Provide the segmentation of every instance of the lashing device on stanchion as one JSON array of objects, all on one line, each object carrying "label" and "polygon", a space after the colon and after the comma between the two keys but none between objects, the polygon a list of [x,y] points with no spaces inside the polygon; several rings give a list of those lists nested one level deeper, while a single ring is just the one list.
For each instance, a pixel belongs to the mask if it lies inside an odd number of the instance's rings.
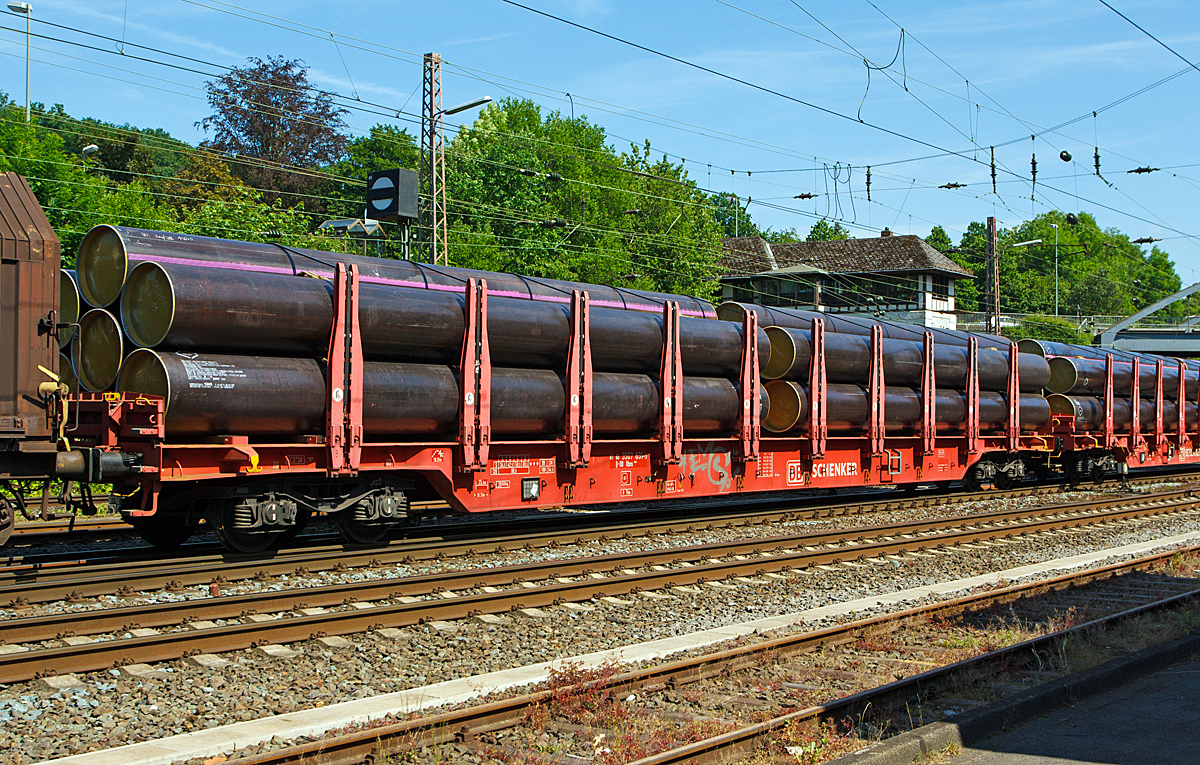
[{"label": "lashing device on stanchion", "polygon": [[1163,418],[1164,388],[1164,363],[1160,358],[1156,363],[1155,370],[1156,376],[1154,398],[1155,410],[1154,433],[1154,446],[1156,453],[1161,451],[1165,441],[1165,434]]},{"label": "lashing device on stanchion", "polygon": [[810,418],[809,435],[812,459],[822,459],[825,455],[828,436],[827,403],[827,381],[825,364],[824,321],[819,318],[813,318],[811,323],[810,346],[809,394]]},{"label": "lashing device on stanchion", "polygon": [[760,363],[758,348],[758,330],[757,313],[748,310],[743,316],[742,337],[743,343],[739,381],[739,391],[742,401],[742,409],[739,424],[739,435],[741,446],[741,459],[745,461],[757,461],[760,449],[761,413],[760,398],[761,394]]},{"label": "lashing device on stanchion", "polygon": [[683,410],[682,405],[683,383],[682,361],[680,351],[680,309],[677,301],[666,301],[663,307],[663,350],[660,371],[660,404],[658,434],[661,448],[661,463],[666,464],[680,464],[682,457],[683,427]]},{"label": "lashing device on stanchion", "polygon": [[568,450],[568,467],[587,467],[590,461],[592,450],[593,424],[593,373],[590,343],[589,297],[586,291],[573,290],[571,305],[571,321],[572,331],[568,351],[566,379],[568,396],[567,401],[565,439]]},{"label": "lashing device on stanchion", "polygon": [[487,325],[487,280],[470,278],[465,288],[464,323],[464,340],[460,371],[459,437],[462,460],[461,469],[465,472],[478,472],[487,468],[490,442],[490,408],[491,364]]},{"label": "lashing device on stanchion", "polygon": [[1185,363],[1180,359],[1178,366],[1177,409],[1178,413],[1176,427],[1177,446],[1179,450],[1183,449],[1186,436],[1186,373],[1187,369]]},{"label": "lashing device on stanchion", "polygon": [[1130,436],[1128,448],[1130,452],[1135,451],[1145,443],[1141,433],[1140,402],[1140,368],[1139,359],[1135,357],[1132,361],[1132,373],[1130,403]]},{"label": "lashing device on stanchion", "polygon": [[1010,342],[1008,353],[1008,382],[1007,386],[1008,400],[1008,415],[1006,423],[1007,447],[1010,452],[1017,452],[1020,448],[1021,425],[1020,420],[1021,390],[1019,376],[1019,350],[1016,342]]},{"label": "lashing device on stanchion", "polygon": [[359,291],[357,266],[338,263],[335,271],[334,288],[334,320],[327,362],[327,393],[326,442],[329,452],[328,472],[332,475],[350,475],[356,473],[360,465],[362,448],[363,382],[363,356],[359,323]]},{"label": "lashing device on stanchion", "polygon": [[870,407],[868,425],[868,437],[871,456],[879,455],[884,452],[885,430],[885,399],[886,395],[882,351],[882,327],[878,324],[871,327],[869,387]]},{"label": "lashing device on stanchion", "polygon": [[924,456],[934,455],[936,439],[936,386],[935,363],[935,342],[933,332],[925,331],[923,341],[923,362],[921,386],[921,391],[923,403],[922,424],[922,443]]},{"label": "lashing device on stanchion", "polygon": [[979,414],[980,386],[978,365],[979,349],[978,339],[973,336],[968,338],[966,394],[967,402],[967,418],[966,422],[967,442],[967,449],[969,454],[977,454],[980,450],[980,425]]},{"label": "lashing device on stanchion", "polygon": [[1106,354],[1104,394],[1105,417],[1104,424],[1104,444],[1106,449],[1116,448],[1117,442],[1114,425],[1113,410],[1115,404],[1114,359],[1113,354]]}]

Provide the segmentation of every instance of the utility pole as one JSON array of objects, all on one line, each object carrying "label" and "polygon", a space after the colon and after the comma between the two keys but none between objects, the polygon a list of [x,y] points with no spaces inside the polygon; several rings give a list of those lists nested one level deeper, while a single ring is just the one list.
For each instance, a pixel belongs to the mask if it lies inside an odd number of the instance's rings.
[{"label": "utility pole", "polygon": [[1057,224],[1050,223],[1051,227],[1055,229],[1055,248],[1054,252],[1055,276],[1055,317],[1059,316],[1059,278],[1058,255],[1058,234],[1059,228]]},{"label": "utility pole", "polygon": [[996,221],[995,217],[988,217],[987,221],[988,239],[987,245],[988,263],[988,294],[988,332],[1000,336],[1000,294],[999,271],[999,258]]},{"label": "utility pole", "polygon": [[424,56],[422,129],[423,175],[421,181],[422,199],[420,220],[422,236],[428,237],[429,263],[448,265],[448,244],[446,220],[446,208],[444,134],[444,111],[442,107],[441,68],[442,61],[439,54],[429,53]]},{"label": "utility pole", "polygon": [[25,122],[29,123],[31,119],[30,106],[30,85],[31,19],[33,9],[31,4],[26,2],[9,2],[8,7],[11,12],[25,15],[27,24],[26,45]]}]

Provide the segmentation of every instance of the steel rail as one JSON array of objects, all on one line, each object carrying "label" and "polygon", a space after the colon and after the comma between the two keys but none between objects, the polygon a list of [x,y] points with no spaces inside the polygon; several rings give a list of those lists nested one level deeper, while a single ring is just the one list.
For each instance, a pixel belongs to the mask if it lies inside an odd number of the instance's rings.
[{"label": "steel rail", "polygon": [[[590,691],[620,695],[633,690],[661,687],[711,677],[754,660],[760,654],[787,656],[839,644],[880,626],[987,607],[1054,589],[1061,589],[1158,565],[1180,551],[1172,550],[1132,560],[984,593],[980,593],[810,632],[806,632],[642,669],[587,684]],[[529,708],[545,703],[568,688],[542,691],[421,718],[372,727],[242,759],[242,765],[356,765],[363,762],[379,762],[413,748],[473,739],[476,735],[519,724]],[[1198,589],[985,654],[925,672],[883,686],[851,695],[638,761],[631,765],[670,765],[674,763],[722,761],[749,753],[768,735],[790,723],[831,718],[880,698],[914,690],[946,674],[1063,639],[1067,635],[1110,624],[1119,620],[1172,607],[1200,594]],[[1200,551],[1199,545],[1183,552]]]},{"label": "steel rail", "polygon": [[[64,560],[43,564],[19,564],[0,569],[0,595],[14,606],[63,600],[71,600],[165,588],[176,588],[296,573],[307,574],[322,571],[528,549],[606,540],[615,536],[629,538],[710,529],[717,523],[729,528],[800,519],[863,514],[955,504],[980,499],[978,492],[956,495],[888,497],[863,503],[861,495],[843,498],[841,502],[813,505],[791,501],[779,503],[780,509],[748,513],[738,506],[704,517],[680,517],[677,510],[660,513],[666,520],[652,524],[644,513],[624,512],[621,517],[585,515],[563,517],[562,529],[554,530],[554,519],[532,519],[527,525],[537,530],[526,534],[510,534],[514,522],[492,521],[486,527],[507,533],[481,537],[481,525],[448,526],[436,530],[442,534],[417,540],[401,540],[382,547],[348,548],[340,544],[275,552],[268,557],[226,553],[165,560],[161,558],[104,561]],[[1036,496],[1057,491],[1046,487],[1025,487],[998,494],[984,494],[985,498]]]},{"label": "steel rail", "polygon": [[[680,517],[677,513],[663,514],[669,519],[655,524],[637,513],[622,514],[621,518],[580,515],[563,519],[562,529],[555,531],[553,519],[540,519],[540,523],[493,522],[435,529],[428,537],[393,542],[385,547],[349,548],[339,544],[279,551],[269,557],[226,553],[163,560],[159,557],[109,561],[61,560],[52,563],[15,565],[0,570],[0,596],[11,595],[14,605],[91,597],[167,587],[182,587],[269,575],[290,574],[303,568],[307,573],[386,562],[414,561],[553,546],[557,544],[604,541],[612,536],[629,537],[710,528],[715,524],[730,528],[809,517],[818,518],[942,505],[935,496],[905,499],[890,498],[866,503],[852,501],[810,507],[788,503],[780,510],[746,514],[735,509],[700,517]],[[513,535],[512,526],[526,526],[537,531]]]},{"label": "steel rail", "polygon": [[[1010,529],[999,524],[1036,518],[1077,519],[1093,522],[1112,519],[1111,515],[1102,518],[1095,513],[1117,506],[1122,515],[1134,510],[1154,516],[1197,505],[1188,491],[1175,491],[1141,497],[1131,502],[1129,498],[932,519],[919,522],[898,523],[731,541],[654,551],[622,553],[409,577],[362,581],[153,604],[61,613],[36,617],[10,619],[0,622],[0,644],[27,643],[140,628],[158,628],[202,620],[231,619],[247,614],[275,613],[313,607],[341,606],[347,603],[432,595],[464,589],[476,589],[610,571],[619,572],[662,563],[699,562],[726,556],[804,547],[836,549],[859,556],[855,541],[907,535],[944,533],[951,529],[983,529],[998,533]],[[937,536],[918,541],[938,542]]]},{"label": "steel rail", "polygon": [[[49,674],[95,671],[126,663],[146,663],[172,660],[197,653],[223,652],[332,635],[345,635],[391,627],[403,627],[430,621],[463,618],[484,613],[498,614],[529,608],[703,583],[741,576],[788,571],[800,567],[837,563],[850,558],[865,559],[927,549],[930,544],[943,547],[1015,535],[1052,531],[1196,507],[1200,500],[1188,497],[1176,502],[1112,510],[1094,514],[1045,517],[1017,525],[962,528],[959,518],[951,531],[934,536],[898,535],[846,547],[794,550],[785,546],[797,544],[795,538],[766,553],[766,540],[751,540],[724,546],[724,554],[733,557],[672,570],[652,563],[681,557],[680,549],[634,554],[648,570],[623,570],[619,576],[593,579],[558,581],[569,576],[587,576],[604,557],[537,564],[544,570],[553,569],[547,576],[548,584],[410,603],[392,604],[261,622],[243,623],[52,648],[0,654],[0,683],[18,682]],[[457,573],[460,588],[474,587],[494,576],[492,581],[513,583],[513,570],[486,569]],[[690,554],[708,558],[714,546],[690,547]],[[760,556],[748,560],[730,551],[760,549]]]},{"label": "steel rail", "polygon": [[118,518],[83,518],[73,515],[66,519],[58,519],[46,522],[31,522],[15,524],[10,542],[14,541],[24,544],[31,544],[34,539],[44,538],[60,542],[62,538],[76,537],[99,536],[106,538],[117,535],[134,534],[133,527]]},{"label": "steel rail", "polygon": [[[1030,485],[986,492],[950,491],[940,488],[908,492],[898,491],[889,496],[878,490],[840,496],[834,500],[829,497],[792,497],[781,499],[762,493],[738,496],[735,503],[729,503],[730,497],[702,498],[681,503],[669,500],[656,503],[637,503],[633,508],[623,505],[595,505],[588,509],[603,511],[605,522],[613,524],[682,519],[686,513],[726,509],[720,512],[728,516],[739,516],[749,507],[763,513],[771,509],[796,510],[847,510],[846,515],[974,501],[983,498],[992,499],[1047,495],[1067,490],[1097,490],[1118,486],[1120,481],[1109,479],[1096,484],[1070,489],[1059,483]],[[206,555],[225,558],[252,557],[229,552],[216,543],[188,543],[174,553],[146,547],[28,555],[12,554],[0,560],[0,583],[12,574],[62,565],[85,565],[100,557],[110,564],[115,559],[122,563],[180,558],[180,551],[191,557]],[[481,535],[493,528],[508,533],[518,530],[543,530],[548,526],[577,524],[581,516],[565,513],[561,515],[404,527],[396,531],[405,537],[394,542],[405,543],[417,538],[427,538],[448,530]],[[74,521],[75,530],[65,535],[92,536],[110,538],[116,531],[124,535],[135,532],[124,521],[104,520]],[[301,536],[302,547],[264,553],[258,557],[268,557],[326,544],[347,545],[337,533]],[[48,541],[54,541],[63,525],[70,526],[72,521],[59,521],[48,524],[34,523],[17,525],[14,537],[25,533],[24,543],[39,536],[39,529],[50,528]],[[1188,469],[1131,477],[1128,484],[1135,485],[1185,479],[1199,471]],[[413,504],[440,508],[448,506],[438,501]],[[593,513],[591,523],[600,523],[599,513]]]}]

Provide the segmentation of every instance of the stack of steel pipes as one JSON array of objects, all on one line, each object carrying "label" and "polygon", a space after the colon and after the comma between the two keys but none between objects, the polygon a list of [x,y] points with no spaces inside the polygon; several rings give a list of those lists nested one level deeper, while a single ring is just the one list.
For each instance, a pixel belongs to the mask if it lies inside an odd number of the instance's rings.
[{"label": "stack of steel pipes", "polygon": [[1038,354],[1048,359],[1055,357],[1082,358],[1104,361],[1107,355],[1112,355],[1114,360],[1132,362],[1135,358],[1143,365],[1155,366],[1158,361],[1162,361],[1165,366],[1176,366],[1182,361],[1186,368],[1200,373],[1200,359],[1183,359],[1130,351],[1120,349],[1072,344],[1050,341],[1024,339],[1019,341],[1018,345],[1021,352]]},{"label": "stack of steel pipes", "polygon": [[[1064,356],[1054,356],[1049,359],[1051,374],[1046,387],[1053,394],[1048,397],[1052,411],[1056,414],[1074,415],[1077,429],[1083,431],[1103,429],[1105,419],[1104,398],[1108,363],[1102,359]],[[1113,425],[1116,430],[1129,426],[1132,416],[1133,362],[1113,359]],[[1156,387],[1157,364],[1139,358],[1138,376],[1140,429],[1145,433],[1153,430],[1156,416],[1154,399]],[[1175,429],[1178,422],[1179,369],[1177,361],[1171,360],[1163,366],[1163,424],[1166,429]],[[1200,372],[1184,368],[1185,426],[1192,429],[1197,421],[1198,411],[1196,399],[1200,386]]]},{"label": "stack of steel pipes", "polygon": [[[727,302],[718,307],[718,317],[737,322],[747,312],[753,312],[766,324],[772,350],[762,369],[770,404],[763,428],[778,434],[804,430],[810,422],[808,379],[811,357],[810,324],[815,317],[825,321],[826,410],[829,432],[841,434],[863,431],[871,411],[868,390],[871,349],[871,327],[877,325],[883,329],[883,378],[885,382],[884,416],[886,430],[894,433],[913,432],[922,420],[923,404],[920,388],[924,361],[924,332],[934,333],[934,369],[936,386],[935,415],[939,430],[953,432],[965,429],[967,399],[968,333],[854,316],[841,316],[795,309],[782,309]],[[1003,429],[1008,417],[1007,389],[1010,340],[978,334],[979,348],[977,360],[980,392],[980,428],[985,431]],[[1051,409],[1041,392],[1052,375],[1046,359],[1036,354],[1018,353],[1018,378],[1022,392],[1018,415],[1022,430],[1036,430],[1049,420]]]},{"label": "stack of steel pipes", "polygon": [[[469,277],[483,277],[488,283],[488,329],[492,363],[491,426],[494,435],[545,435],[563,432],[566,397],[563,377],[570,335],[570,298],[573,288],[589,291],[591,355],[594,372],[593,429],[598,436],[649,434],[657,425],[660,400],[657,380],[662,350],[662,303],[672,299],[681,302],[680,350],[685,377],[682,400],[685,435],[732,434],[743,410],[737,384],[743,347],[741,325],[717,321],[711,305],[692,298],[281,247],[102,226],[87,234],[77,258],[82,297],[97,306],[81,319],[75,363],[81,385],[90,390],[116,389],[162,396],[167,402],[166,428],[169,438],[221,435],[282,436],[324,433],[326,400],[325,360],[333,323],[333,273],[338,262],[352,262],[360,267],[359,320],[364,356],[364,430],[371,438],[450,435],[457,429],[458,369],[464,334],[464,286]],[[758,332],[760,358],[769,360],[770,342],[764,330]]]},{"label": "stack of steel pipes", "polygon": [[82,298],[79,291],[75,270],[62,269],[60,273],[60,293],[58,317],[58,323],[70,326],[63,329],[58,333],[59,356],[57,373],[61,381],[66,383],[71,394],[79,392],[80,387],[76,376],[73,355],[78,346],[75,340],[76,331],[81,315],[91,308]]}]

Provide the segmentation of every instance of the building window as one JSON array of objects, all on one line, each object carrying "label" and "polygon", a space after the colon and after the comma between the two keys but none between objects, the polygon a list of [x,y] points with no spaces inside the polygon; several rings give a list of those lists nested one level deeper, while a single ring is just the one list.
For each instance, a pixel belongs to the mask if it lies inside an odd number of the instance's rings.
[{"label": "building window", "polygon": [[935,296],[946,298],[950,296],[950,288],[951,282],[948,277],[936,276],[933,279],[933,289],[932,291]]}]

